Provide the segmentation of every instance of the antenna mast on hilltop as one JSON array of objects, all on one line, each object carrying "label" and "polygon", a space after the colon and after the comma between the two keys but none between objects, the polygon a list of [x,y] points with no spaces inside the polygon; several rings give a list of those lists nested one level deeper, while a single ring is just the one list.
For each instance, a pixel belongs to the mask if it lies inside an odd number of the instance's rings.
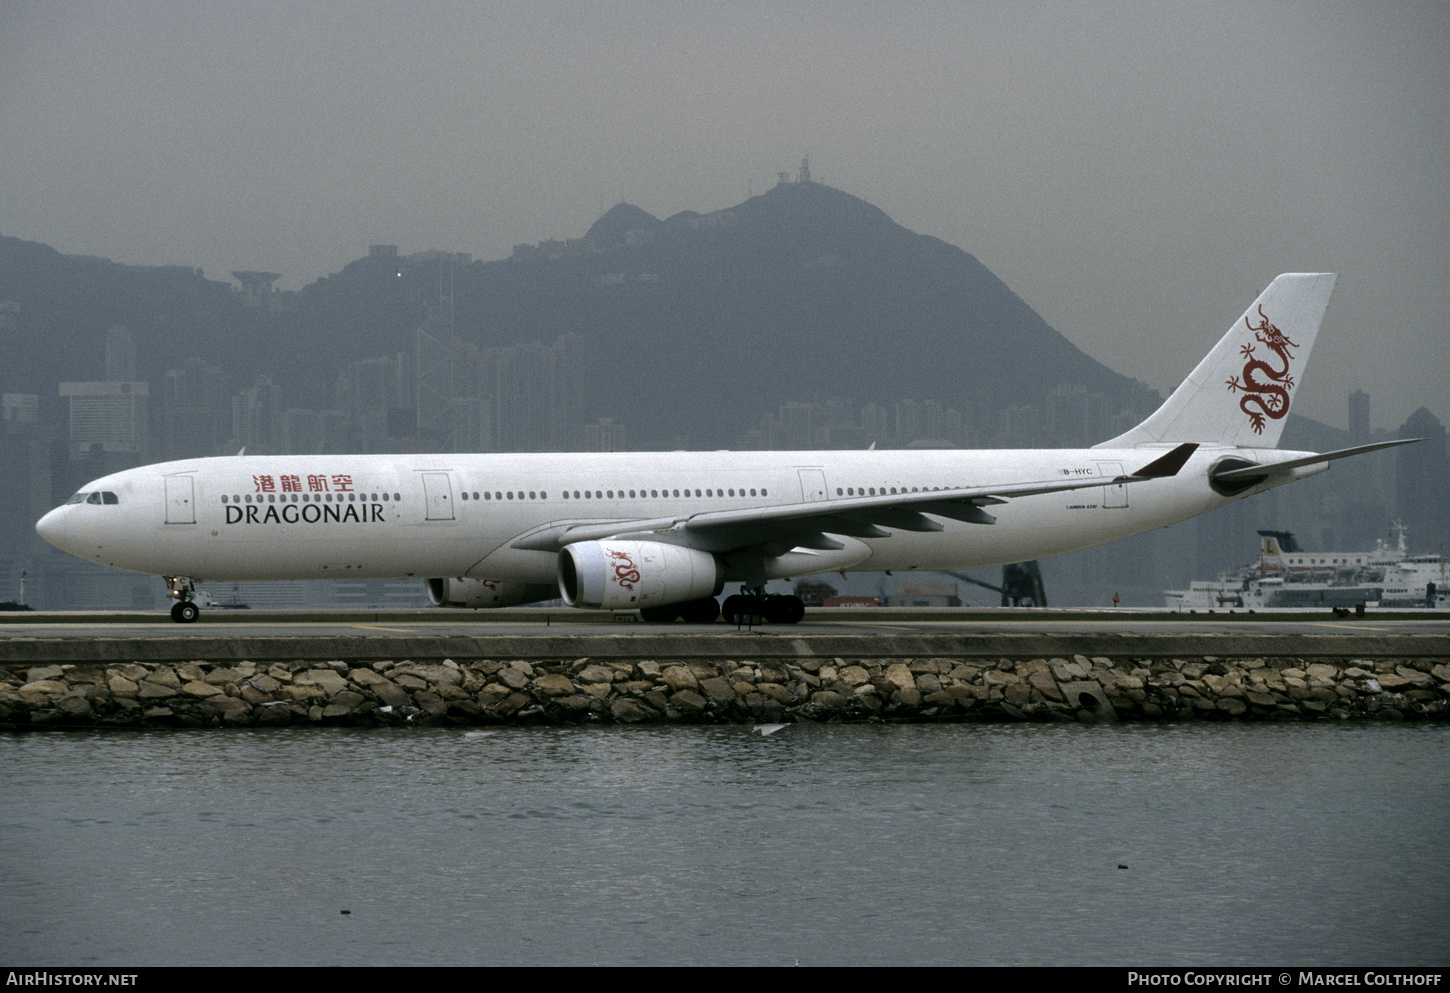
[{"label": "antenna mast on hilltop", "polygon": [[809,183],[812,181],[810,171],[808,154],[802,160],[799,173],[798,182],[803,183]]}]

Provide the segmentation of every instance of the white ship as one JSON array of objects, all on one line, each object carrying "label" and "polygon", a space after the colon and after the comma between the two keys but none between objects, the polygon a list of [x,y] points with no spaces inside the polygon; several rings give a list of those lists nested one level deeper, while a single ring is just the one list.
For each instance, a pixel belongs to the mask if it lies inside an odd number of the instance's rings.
[{"label": "white ship", "polygon": [[1405,527],[1397,523],[1398,538],[1393,545],[1380,540],[1372,552],[1306,552],[1300,548],[1292,532],[1260,531],[1260,554],[1256,563],[1221,574],[1217,580],[1192,582],[1188,589],[1164,590],[1165,604],[1171,610],[1254,610],[1278,608],[1302,609],[1371,607],[1390,608],[1433,608],[1447,581],[1447,563],[1441,554],[1408,554]]}]

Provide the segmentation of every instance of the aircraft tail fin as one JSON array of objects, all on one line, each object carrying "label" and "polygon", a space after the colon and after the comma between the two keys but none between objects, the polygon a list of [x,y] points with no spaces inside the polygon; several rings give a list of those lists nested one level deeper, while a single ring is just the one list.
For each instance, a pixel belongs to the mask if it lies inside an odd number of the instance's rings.
[{"label": "aircraft tail fin", "polygon": [[1094,447],[1125,448],[1146,444],[1195,442],[1267,449],[1276,447],[1294,394],[1297,389],[1336,280],[1335,273],[1285,274],[1278,276],[1159,409],[1132,430]]}]

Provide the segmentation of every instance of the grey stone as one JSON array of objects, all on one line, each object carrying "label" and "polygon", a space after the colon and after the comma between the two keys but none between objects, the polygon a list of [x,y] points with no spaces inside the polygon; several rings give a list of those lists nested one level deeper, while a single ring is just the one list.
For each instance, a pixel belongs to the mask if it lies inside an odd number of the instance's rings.
[{"label": "grey stone", "polygon": [[652,719],[657,716],[656,712],[633,699],[621,696],[610,703],[610,712],[613,719],[622,723],[641,723]]},{"label": "grey stone", "polygon": [[568,677],[561,674],[548,674],[537,678],[533,682],[534,692],[553,697],[560,697],[575,693],[577,689]]},{"label": "grey stone", "polygon": [[719,704],[732,702],[736,696],[735,690],[725,679],[716,677],[706,679],[700,682],[699,687],[702,693],[709,699]]},{"label": "grey stone", "polygon": [[331,668],[323,669],[314,668],[298,674],[294,676],[294,683],[303,686],[313,685],[319,687],[325,695],[331,697],[347,688],[347,682],[338,672]]},{"label": "grey stone", "polygon": [[119,697],[135,697],[139,690],[138,684],[122,676],[117,675],[112,677],[108,682],[108,687],[113,695]]},{"label": "grey stone", "polygon": [[663,681],[672,691],[695,690],[699,689],[699,682],[692,671],[684,666],[674,665],[667,668],[662,672],[661,677]]},{"label": "grey stone", "polygon": [[677,691],[669,697],[669,702],[678,709],[693,712],[703,711],[707,705],[705,698],[693,690],[686,688]]},{"label": "grey stone", "polygon": [[417,663],[409,663],[398,667],[391,674],[395,681],[400,681],[399,677],[403,674],[423,680],[425,684],[448,685],[460,685],[463,677],[456,664],[448,663],[432,665]]}]

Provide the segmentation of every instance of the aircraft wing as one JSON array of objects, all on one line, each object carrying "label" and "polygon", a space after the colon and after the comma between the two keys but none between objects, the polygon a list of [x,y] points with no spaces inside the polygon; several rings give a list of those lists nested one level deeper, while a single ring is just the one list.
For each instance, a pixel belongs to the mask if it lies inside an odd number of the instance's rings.
[{"label": "aircraft wing", "polygon": [[1024,497],[1174,476],[1198,446],[1185,442],[1131,475],[1086,477],[978,487],[967,487],[807,501],[783,505],[713,511],[675,517],[557,526],[516,538],[511,547],[553,551],[578,542],[618,538],[664,541],[712,552],[726,552],[759,545],[769,554],[778,555],[797,547],[827,550],[843,547],[829,535],[869,538],[889,536],[889,529],[922,532],[942,531],[945,527],[932,517],[943,517],[968,523],[991,525],[996,519],[981,508]]}]

